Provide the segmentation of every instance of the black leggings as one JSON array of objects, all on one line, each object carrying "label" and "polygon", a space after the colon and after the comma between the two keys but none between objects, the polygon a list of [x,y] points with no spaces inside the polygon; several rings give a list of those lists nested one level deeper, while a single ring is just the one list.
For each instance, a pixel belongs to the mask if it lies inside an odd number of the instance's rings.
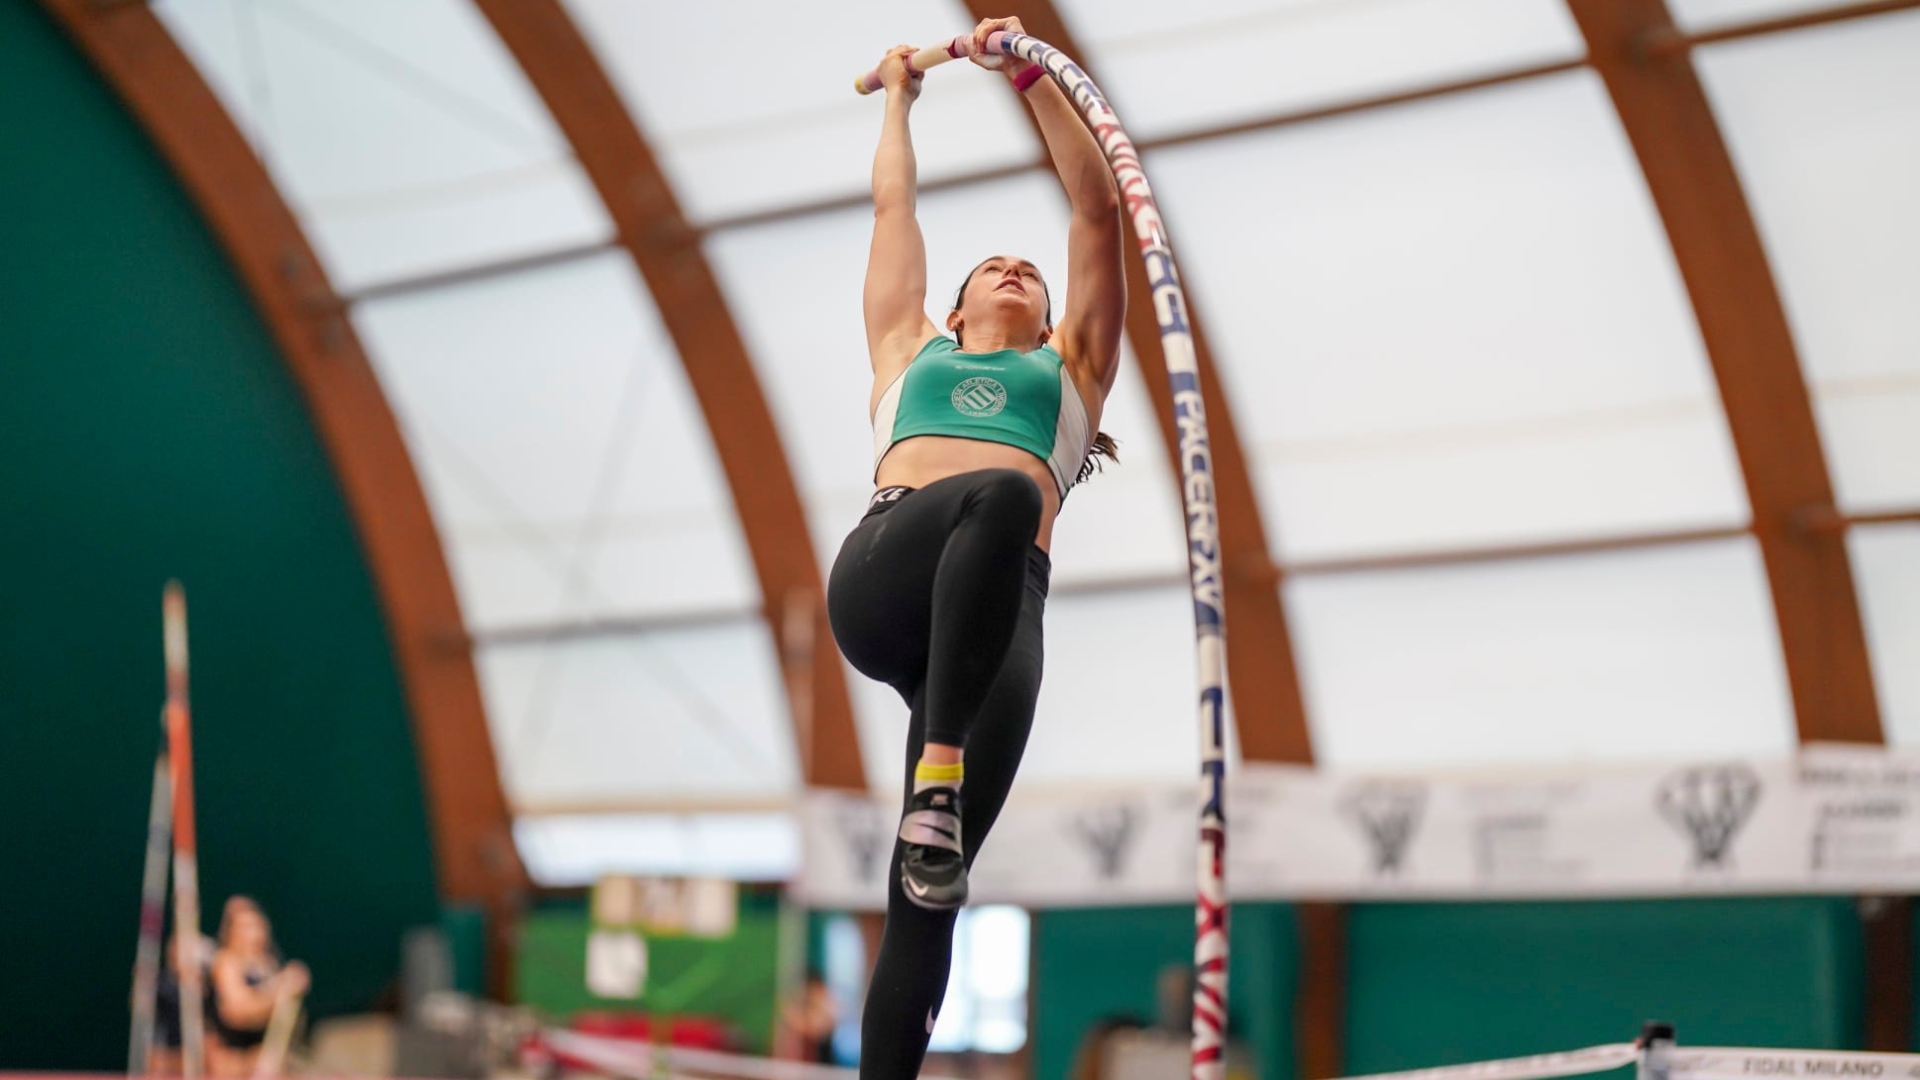
[{"label": "black leggings", "polygon": [[[906,792],[925,741],[964,746],[967,766],[962,798],[962,837],[969,866],[1005,803],[1030,732],[1043,667],[1042,620],[1050,574],[1049,557],[1032,543],[1043,506],[1034,480],[1018,470],[987,469],[945,478],[920,489],[885,489],[843,545],[830,575],[827,610],[840,650],[859,672],[895,687],[911,709],[906,749]],[[917,1076],[948,979],[955,912],[926,911],[908,902],[899,883],[900,844],[896,839],[887,880],[889,896],[885,930],[864,1007],[860,1072],[862,1080],[908,1080]]]}]

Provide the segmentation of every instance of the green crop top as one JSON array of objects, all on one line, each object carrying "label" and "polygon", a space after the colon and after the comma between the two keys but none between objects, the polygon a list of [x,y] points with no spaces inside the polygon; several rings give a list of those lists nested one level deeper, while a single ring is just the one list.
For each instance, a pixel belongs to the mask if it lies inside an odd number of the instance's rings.
[{"label": "green crop top", "polygon": [[954,436],[1010,445],[1029,451],[1048,464],[1062,499],[1076,479],[1093,438],[1084,404],[1060,355],[1048,345],[1027,353],[1011,349],[979,354],[961,352],[953,339],[939,335],[928,341],[883,395],[873,416],[875,473],[889,449],[901,440],[922,435]]}]

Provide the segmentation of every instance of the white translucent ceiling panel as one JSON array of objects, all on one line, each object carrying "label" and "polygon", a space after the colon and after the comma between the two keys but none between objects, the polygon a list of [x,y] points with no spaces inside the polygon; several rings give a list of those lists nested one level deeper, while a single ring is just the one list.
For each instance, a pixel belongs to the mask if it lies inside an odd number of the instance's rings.
[{"label": "white translucent ceiling panel", "polygon": [[801,855],[798,825],[787,812],[710,814],[568,814],[519,817],[514,824],[515,840],[535,882],[550,887],[589,886],[610,873],[687,877],[715,877],[738,881],[782,881],[791,878],[799,868]]},{"label": "white translucent ceiling panel", "polygon": [[1584,71],[1369,113],[1158,152],[1147,163],[1168,208],[1176,247],[1209,329],[1280,555],[1293,560],[1732,525],[1746,520],[1745,495],[1715,385],[1677,269],[1633,155],[1598,78]]},{"label": "white translucent ceiling panel", "polygon": [[751,607],[759,595],[725,478],[682,365],[637,274],[623,251],[586,260],[358,305],[354,313],[423,477],[471,628],[486,629],[508,625]]},{"label": "white translucent ceiling panel", "polygon": [[509,799],[520,812],[639,808],[651,805],[778,802],[797,790],[798,774],[791,725],[771,639],[759,619],[743,619],[730,624],[529,644],[483,646],[475,652],[495,748]]},{"label": "white translucent ceiling panel", "polygon": [[1753,208],[1810,383],[1839,503],[1848,511],[1920,506],[1920,286],[1920,84],[1920,12],[1907,12],[1701,48],[1695,56]]},{"label": "white translucent ceiling panel", "polygon": [[1920,524],[1855,527],[1848,536],[1856,587],[1859,594],[1887,741],[1895,745],[1920,746]]},{"label": "white translucent ceiling panel", "polygon": [[[861,321],[860,292],[872,227],[869,211],[812,215],[778,224],[720,231],[707,240],[707,250],[739,320],[802,488],[821,559],[829,564],[872,493],[872,436],[867,407],[873,383]],[[1072,493],[1061,519],[1054,548],[1056,583],[1183,570],[1185,564],[1178,496],[1143,385],[1129,356],[1100,426],[1121,441],[1123,462]],[[1026,256],[1041,266],[1060,316],[1067,295],[1065,203],[1053,178],[1035,175],[921,197],[918,210],[929,252],[929,317],[942,327],[954,293],[976,263],[996,253]]]},{"label": "white translucent ceiling panel", "polygon": [[1173,5],[1147,0],[1060,0],[1060,6],[1103,88],[1135,138],[1147,138],[1342,101],[1350,101],[1541,64],[1578,59],[1585,49],[1562,0],[1189,0]]},{"label": "white translucent ceiling panel", "polygon": [[[1108,785],[1155,781],[1190,781],[1199,774],[1192,609],[1189,593],[1182,585],[1083,593],[1061,590],[1048,601],[1045,619],[1045,670],[1034,722],[1019,773],[1021,785]],[[894,691],[848,671],[860,718],[869,782],[875,791],[891,795],[902,790],[908,710]],[[1230,735],[1230,753],[1238,745]]]},{"label": "white translucent ceiling panel", "polygon": [[910,712],[899,695],[888,686],[867,679],[849,665],[844,665],[869,787],[875,792],[888,796],[904,793],[906,766],[905,742]]},{"label": "white translucent ceiling panel", "polygon": [[[871,69],[887,49],[904,41],[923,46],[968,30],[975,24],[962,5],[951,0],[848,0],[827,9],[792,2],[639,4],[621,0],[565,0],[660,158],[689,217],[705,220],[828,196],[858,194],[866,188],[881,120],[881,100],[853,93],[853,78]],[[920,176],[929,179],[1035,159],[1040,146],[1003,79],[969,67],[950,66],[932,75],[913,113]]]},{"label": "white translucent ceiling panel", "polygon": [[1715,29],[1763,20],[1804,14],[1852,5],[1858,0],[1667,0],[1676,25],[1689,32]]},{"label": "white translucent ceiling panel", "polygon": [[1786,751],[1796,742],[1793,716],[1762,562],[1752,541],[1742,539],[1594,555],[1368,573],[1295,576],[1285,587],[1319,763],[1340,767],[1616,760]]},{"label": "white translucent ceiling panel", "polygon": [[604,240],[613,233],[604,209],[537,95],[477,9],[463,0],[272,0],[158,0],[152,5],[236,119],[301,219],[337,287],[349,293],[372,283]]},{"label": "white translucent ceiling panel", "polygon": [[1046,616],[1046,670],[1034,728],[1020,771],[1023,784],[1107,784],[1156,781],[1195,782],[1199,763],[1192,602],[1183,585],[1057,596],[1050,600]]}]

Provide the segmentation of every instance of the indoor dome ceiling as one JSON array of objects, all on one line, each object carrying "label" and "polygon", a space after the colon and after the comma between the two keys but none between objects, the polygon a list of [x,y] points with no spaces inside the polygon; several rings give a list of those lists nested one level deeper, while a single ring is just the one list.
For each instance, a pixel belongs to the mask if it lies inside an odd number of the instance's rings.
[{"label": "indoor dome ceiling", "polygon": [[[1790,523],[1752,517],[1772,481],[1765,451],[1742,453],[1728,404],[1765,380],[1745,353],[1718,355],[1629,123],[1565,0],[1060,0],[1002,5],[1064,30],[1143,148],[1218,375],[1282,602],[1270,617],[1299,674],[1261,682],[1241,666],[1239,711],[1267,720],[1302,702],[1316,760],[1339,767],[1779,752],[1796,742],[1795,650],[1830,629],[1796,622],[1764,553]],[[457,585],[509,797],[520,812],[779,808],[802,786],[841,671],[795,682],[793,597],[762,595],[779,552],[806,549],[823,573],[871,488],[858,294],[870,223],[864,192],[879,109],[846,85],[889,45],[961,33],[977,16],[949,0],[653,5],[587,0],[563,3],[610,88],[591,122],[561,108],[494,4],[455,0],[157,0],[152,5],[263,160],[349,309],[419,470]],[[1920,609],[1920,204],[1920,10],[1801,25],[1794,17],[1847,5],[1776,0],[1669,0],[1758,231],[1811,405],[1836,510],[1857,525],[1805,533],[1846,547],[1888,741],[1920,740]],[[1190,631],[1179,502],[1144,368],[1132,356],[1105,417],[1127,460],[1075,495],[1056,537],[1047,683],[1024,776],[1036,783],[1106,783],[1192,774]],[[934,296],[987,253],[1018,250],[1064,280],[1065,207],[1018,101],[981,72],[948,69],[933,75],[914,117]],[[720,355],[683,353],[682,319],[727,316],[778,438],[776,456],[728,466],[733,403],[701,397]],[[843,674],[866,777],[895,786],[904,711],[890,691]],[[593,167],[634,134],[672,196],[609,206]],[[798,498],[784,534],[755,536],[745,506]],[[1236,589],[1270,589],[1244,556]],[[652,235],[621,224],[653,205]]]}]

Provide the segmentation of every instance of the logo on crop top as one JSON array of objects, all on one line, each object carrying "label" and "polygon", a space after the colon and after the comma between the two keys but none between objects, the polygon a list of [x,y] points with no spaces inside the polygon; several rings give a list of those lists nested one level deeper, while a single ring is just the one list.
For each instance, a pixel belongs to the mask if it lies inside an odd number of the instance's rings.
[{"label": "logo on crop top", "polygon": [[956,410],[969,417],[983,418],[998,414],[1005,408],[1009,395],[1003,384],[990,377],[978,376],[961,381],[950,394],[950,402]]}]

